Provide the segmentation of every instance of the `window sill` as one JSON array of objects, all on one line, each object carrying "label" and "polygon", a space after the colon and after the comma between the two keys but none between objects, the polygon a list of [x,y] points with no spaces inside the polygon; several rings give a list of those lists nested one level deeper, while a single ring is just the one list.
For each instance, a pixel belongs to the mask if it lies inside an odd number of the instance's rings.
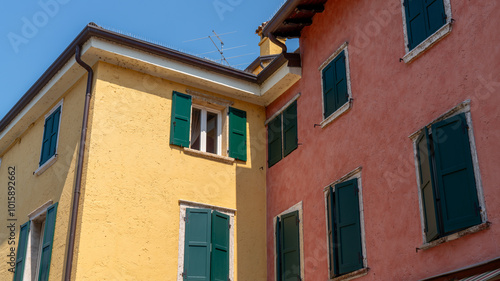
[{"label": "window sill", "polygon": [[368,274],[369,268],[364,268],[360,269],[350,273],[330,279],[332,281],[345,281],[350,280],[364,276]]},{"label": "window sill", "polygon": [[347,102],[339,108],[329,116],[320,123],[321,128],[325,128],[327,126],[332,122],[338,118],[346,112],[351,108],[352,99],[348,99],[350,100]]},{"label": "window sill", "polygon": [[197,150],[184,147],[183,150],[186,154],[199,157],[224,163],[229,164],[233,164],[235,161],[235,159],[230,157],[223,156],[215,154],[204,152]]},{"label": "window sill", "polygon": [[480,224],[460,231],[444,237],[438,239],[424,244],[417,248],[417,252],[419,250],[426,250],[437,246],[446,242],[452,241],[464,236],[479,232],[483,230],[488,229],[490,225],[490,222],[486,222],[481,224]]},{"label": "window sill", "polygon": [[452,26],[451,22],[448,22],[442,27],[437,31],[410,51],[408,51],[402,59],[407,64],[411,62],[435,44],[442,39],[451,32],[452,28]]},{"label": "window sill", "polygon": [[38,168],[33,174],[38,176],[40,175],[56,162],[58,154],[56,154],[53,156]]}]

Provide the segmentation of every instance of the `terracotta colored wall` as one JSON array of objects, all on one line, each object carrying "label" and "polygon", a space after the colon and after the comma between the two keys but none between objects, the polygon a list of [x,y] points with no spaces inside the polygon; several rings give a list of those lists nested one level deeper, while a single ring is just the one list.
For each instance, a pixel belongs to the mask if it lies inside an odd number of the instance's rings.
[{"label": "terracotta colored wall", "polygon": [[[267,116],[270,116],[298,92],[303,93],[298,102],[298,124],[299,148],[267,171],[267,202],[268,280],[274,280],[274,250],[273,217],[302,200],[304,208],[304,232],[305,280],[328,280],[328,273],[323,187],[360,166],[364,167],[362,173],[367,259],[369,274],[356,280],[417,280],[500,256],[500,199],[498,166],[500,157],[500,122],[500,79],[498,73],[500,66],[500,32],[500,2],[451,0],[454,23],[450,34],[409,65],[398,61],[405,53],[400,0],[330,1],[326,3],[325,12],[315,15],[312,25],[303,30],[301,40],[303,76],[293,87],[267,108]],[[412,142],[408,136],[466,99],[471,99],[471,113],[488,218],[492,225],[489,229],[417,253],[415,249],[423,243]],[[318,67],[345,41],[349,42],[349,59],[354,102],[351,110],[324,129],[313,127],[322,121],[321,75]]]}]

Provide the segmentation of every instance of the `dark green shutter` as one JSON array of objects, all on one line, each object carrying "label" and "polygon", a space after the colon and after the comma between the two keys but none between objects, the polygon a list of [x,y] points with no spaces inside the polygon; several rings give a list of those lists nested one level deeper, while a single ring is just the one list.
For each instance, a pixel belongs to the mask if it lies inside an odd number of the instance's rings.
[{"label": "dark green shutter", "polygon": [[425,12],[428,19],[427,24],[427,36],[431,35],[441,28],[446,22],[446,16],[444,4],[443,0],[425,0]]},{"label": "dark green shutter", "polygon": [[443,0],[405,0],[405,12],[409,44],[409,48],[410,50],[414,48],[439,29],[446,23],[446,17]]},{"label": "dark green shutter", "polygon": [[282,159],[282,133],[281,129],[282,123],[282,116],[281,114],[268,123],[268,161],[269,167],[271,167]]},{"label": "dark green shutter", "polygon": [[172,95],[171,123],[170,140],[170,144],[177,145],[183,147],[189,147],[190,126],[191,112],[191,107],[192,101],[191,96],[180,93],[174,91]]},{"label": "dark green shutter", "polygon": [[277,281],[282,281],[281,268],[281,222],[280,217],[277,217],[276,224],[275,234],[276,244],[276,264],[275,269],[276,267],[276,273]]},{"label": "dark green shutter", "polygon": [[436,169],[437,183],[439,191],[444,234],[482,223],[480,214],[469,140],[467,124],[464,113],[439,122],[432,125],[432,131],[434,150]]},{"label": "dark green shutter", "polygon": [[324,68],[322,72],[323,86],[324,119],[325,119],[333,113],[348,101],[347,79],[346,60],[345,51],[342,51],[337,57]]},{"label": "dark green shutter", "polygon": [[204,209],[191,209],[187,208],[186,212],[184,260],[184,280],[191,281],[210,281],[210,254],[211,232],[211,211]]},{"label": "dark green shutter", "polygon": [[60,116],[61,112],[61,108],[60,106],[45,120],[42,146],[42,150],[39,165],[42,165],[53,156],[55,155],[57,147],[57,142],[59,126]]},{"label": "dark green shutter", "polygon": [[337,253],[336,240],[335,206],[335,194],[332,187],[330,185],[329,190],[326,198],[327,202],[328,238],[329,265],[329,270],[330,278],[334,278],[338,273]]},{"label": "dark green shutter", "polygon": [[229,281],[229,224],[230,223],[229,216],[223,214],[213,210],[212,216],[211,243],[212,241],[211,264],[211,281]]},{"label": "dark green shutter", "polygon": [[58,203],[53,204],[55,205],[50,206],[47,210],[45,224],[45,228],[43,236],[43,241],[41,257],[40,266],[39,276],[38,281],[45,281],[49,280],[49,272],[50,268],[51,256],[53,245],[53,241],[55,228],[57,211],[57,207]]},{"label": "dark green shutter", "polygon": [[299,226],[299,214],[298,211],[296,211],[281,216],[281,229],[282,231],[280,239],[281,245],[280,254],[281,252],[281,275],[283,281],[297,281],[301,277],[300,262],[300,249]]},{"label": "dark green shutter", "polygon": [[236,159],[244,161],[248,160],[247,159],[246,134],[246,120],[247,122],[246,112],[235,108],[230,107],[229,110],[229,156]]},{"label": "dark green shutter", "polygon": [[348,101],[347,79],[346,72],[346,60],[345,51],[342,51],[337,57],[334,61],[335,67],[335,100],[336,106],[335,110],[339,109],[343,105]]},{"label": "dark green shutter", "polygon": [[15,268],[14,281],[22,281],[23,279],[23,275],[26,261],[27,243],[29,235],[30,225],[30,221],[29,221],[21,225],[18,244],[17,247],[16,264]]},{"label": "dark green shutter", "polygon": [[330,63],[324,68],[322,72],[323,88],[323,93],[324,119],[331,115],[336,109],[335,89],[334,77],[335,79],[335,68],[333,63]]},{"label": "dark green shutter", "polygon": [[297,111],[297,101],[294,101],[288,108],[284,110],[283,115],[283,131],[284,145],[283,143],[284,149],[284,156],[286,156],[298,147]]},{"label": "dark green shutter", "polygon": [[423,205],[424,217],[424,223],[425,227],[424,231],[426,236],[426,241],[430,241],[436,238],[439,234],[439,230],[437,217],[436,198],[436,193],[434,183],[434,179],[430,150],[430,142],[427,131],[427,128],[424,128],[424,132],[417,141],[417,151],[419,166],[421,196]]},{"label": "dark green shutter", "polygon": [[344,274],[363,268],[363,258],[361,242],[360,211],[359,213],[359,200],[357,183],[357,179],[354,179],[335,185],[335,200],[336,212],[337,234],[339,275]]}]

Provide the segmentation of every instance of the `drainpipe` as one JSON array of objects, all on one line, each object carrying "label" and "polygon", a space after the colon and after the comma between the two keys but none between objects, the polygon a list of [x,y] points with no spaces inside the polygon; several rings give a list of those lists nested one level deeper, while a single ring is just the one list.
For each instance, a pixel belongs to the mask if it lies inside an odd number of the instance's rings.
[{"label": "drainpipe", "polygon": [[301,67],[301,61],[300,54],[296,53],[288,53],[287,50],[286,44],[278,40],[272,32],[269,32],[268,37],[271,41],[277,45],[282,48],[282,53],[284,56],[288,61],[288,66],[291,67]]},{"label": "drainpipe", "polygon": [[91,96],[91,92],[93,81],[93,72],[92,68],[81,60],[80,56],[81,48],[80,46],[76,46],[75,58],[78,64],[79,64],[88,71],[88,76],[85,101],[83,118],[79,151],[75,182],[71,216],[69,239],[65,264],[65,281],[70,281],[71,279],[72,266],[74,254],[75,235],[77,223],[82,178],[82,174],[86,139]]}]

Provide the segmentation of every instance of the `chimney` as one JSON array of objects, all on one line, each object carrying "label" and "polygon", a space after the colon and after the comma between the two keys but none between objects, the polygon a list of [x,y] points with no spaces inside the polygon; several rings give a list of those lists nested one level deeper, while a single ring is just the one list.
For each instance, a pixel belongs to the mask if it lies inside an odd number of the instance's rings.
[{"label": "chimney", "polygon": [[[268,37],[264,37],[262,33],[264,27],[267,23],[268,22],[264,22],[257,28],[256,33],[261,39],[259,43],[260,49],[260,57],[264,56],[280,54],[283,50],[277,45],[270,41]],[[286,39],[278,39],[282,42],[285,43]]]},{"label": "chimney", "polygon": [[[259,73],[268,65],[269,65],[276,55],[282,54],[282,48],[275,44],[267,37],[263,37],[262,31],[267,22],[264,22],[257,28],[256,33],[261,39],[259,43],[260,49],[260,56],[245,69],[245,70],[257,75]],[[285,43],[286,39],[277,39],[284,43]]]}]

